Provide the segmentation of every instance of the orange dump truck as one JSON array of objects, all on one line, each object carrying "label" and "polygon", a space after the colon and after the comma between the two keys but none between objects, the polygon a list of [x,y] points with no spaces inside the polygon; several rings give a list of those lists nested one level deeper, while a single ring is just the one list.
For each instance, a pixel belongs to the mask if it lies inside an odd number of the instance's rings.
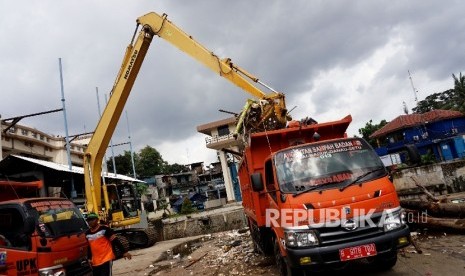
[{"label": "orange dump truck", "polygon": [[239,174],[244,208],[255,247],[262,252],[275,255],[278,267],[282,275],[298,275],[310,270],[340,269],[355,259],[365,259],[382,269],[389,269],[396,264],[398,249],[409,245],[409,230],[394,187],[382,162],[369,144],[361,138],[347,138],[346,130],[352,119],[350,115],[340,120],[324,123],[308,122],[277,130],[250,134],[239,169]]},{"label": "orange dump truck", "polygon": [[62,276],[69,275],[92,275],[91,268],[87,259],[88,245],[85,235],[87,225],[81,213],[70,200],[62,198],[24,198],[25,195],[30,196],[43,186],[42,181],[18,182],[6,180],[0,182],[0,275],[58,275]]}]

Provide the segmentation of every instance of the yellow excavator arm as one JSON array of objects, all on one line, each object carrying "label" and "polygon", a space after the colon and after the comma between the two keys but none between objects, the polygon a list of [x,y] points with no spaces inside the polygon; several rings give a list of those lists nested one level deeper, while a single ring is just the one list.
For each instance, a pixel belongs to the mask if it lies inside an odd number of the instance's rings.
[{"label": "yellow excavator arm", "polygon": [[[86,150],[84,161],[85,188],[87,201],[87,211],[97,213],[101,208],[101,170],[103,158],[132,88],[153,37],[159,36],[231,82],[257,98],[257,100],[248,100],[239,118],[237,130],[250,131],[271,130],[284,127],[289,119],[286,108],[284,94],[277,92],[261,82],[256,77],[232,63],[230,58],[221,59],[168,20],[166,14],[160,15],[152,12],[138,18],[135,32],[131,42],[127,48],[121,67],[113,87],[109,100]],[[264,86],[272,92],[265,93],[256,87],[253,82]]]},{"label": "yellow excavator arm", "polygon": [[[287,114],[284,94],[278,92],[262,82],[256,77],[247,71],[232,63],[231,58],[225,58],[221,59],[215,54],[196,41],[189,35],[168,20],[166,13],[161,16],[152,12],[138,18],[137,23],[173,45],[193,58],[250,94],[260,100],[248,100],[238,120],[236,131],[251,132],[278,129],[284,127],[290,118]],[[260,84],[272,92],[267,94],[254,85],[253,83]]]}]

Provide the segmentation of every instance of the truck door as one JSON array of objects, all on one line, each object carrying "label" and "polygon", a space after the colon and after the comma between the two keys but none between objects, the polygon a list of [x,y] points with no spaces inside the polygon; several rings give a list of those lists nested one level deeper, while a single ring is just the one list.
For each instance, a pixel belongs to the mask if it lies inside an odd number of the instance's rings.
[{"label": "truck door", "polygon": [[268,193],[270,206],[272,208],[277,209],[278,200],[277,198],[278,194],[278,190],[279,190],[275,182],[276,182],[274,177],[273,170],[272,161],[268,159],[265,163],[265,177],[266,189]]},{"label": "truck door", "polygon": [[21,205],[9,204],[4,205],[0,205],[0,233],[2,241],[0,241],[0,275],[37,275],[38,271],[37,262],[37,253],[32,247],[30,229],[26,229],[30,224],[26,222],[24,210]]}]

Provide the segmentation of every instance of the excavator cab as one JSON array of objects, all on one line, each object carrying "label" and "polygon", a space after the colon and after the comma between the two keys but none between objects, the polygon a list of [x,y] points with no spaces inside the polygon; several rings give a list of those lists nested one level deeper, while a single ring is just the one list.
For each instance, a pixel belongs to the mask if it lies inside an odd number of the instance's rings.
[{"label": "excavator cab", "polygon": [[103,199],[108,202],[105,202],[101,205],[107,207],[109,219],[113,222],[122,222],[127,219],[135,219],[139,218],[139,210],[141,210],[141,201],[136,188],[134,184],[130,183],[124,183],[122,184],[109,184],[103,185],[104,196]]}]

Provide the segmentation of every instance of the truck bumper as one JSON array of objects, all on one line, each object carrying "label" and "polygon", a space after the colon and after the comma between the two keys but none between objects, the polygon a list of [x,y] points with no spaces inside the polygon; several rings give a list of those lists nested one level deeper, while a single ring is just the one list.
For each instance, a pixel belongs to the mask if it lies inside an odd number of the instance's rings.
[{"label": "truck bumper", "polygon": [[[377,256],[384,255],[391,253],[397,252],[398,249],[408,246],[410,244],[409,240],[410,232],[408,226],[404,226],[403,228],[389,232],[379,236],[366,238],[346,243],[340,243],[332,245],[308,248],[287,248],[287,254],[286,258],[287,262],[291,267],[298,268],[308,268],[327,265],[329,266],[337,264],[342,262],[340,258],[339,251],[341,249],[362,245],[370,244],[374,243],[376,246]],[[302,265],[300,261],[303,258],[308,260],[308,256],[312,262]],[[404,243],[399,243],[399,238],[403,238]]]}]

